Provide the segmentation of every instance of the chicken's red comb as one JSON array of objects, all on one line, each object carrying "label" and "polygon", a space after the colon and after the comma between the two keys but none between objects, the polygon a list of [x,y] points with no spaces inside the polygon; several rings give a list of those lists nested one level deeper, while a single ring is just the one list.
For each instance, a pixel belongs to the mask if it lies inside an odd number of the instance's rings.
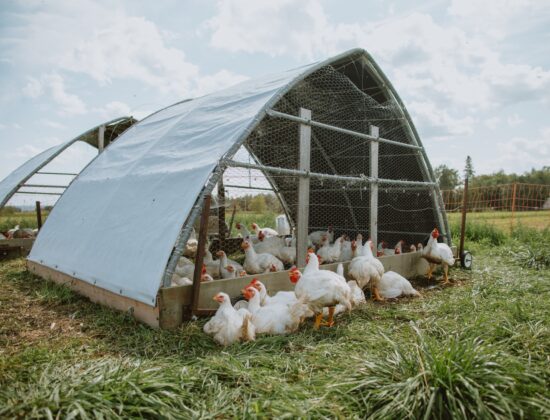
[{"label": "chicken's red comb", "polygon": [[205,274],[207,270],[205,265],[203,265],[201,270],[201,274]]},{"label": "chicken's red comb", "polygon": [[251,284],[255,284],[259,283],[259,280],[256,278],[255,278],[249,283]]}]

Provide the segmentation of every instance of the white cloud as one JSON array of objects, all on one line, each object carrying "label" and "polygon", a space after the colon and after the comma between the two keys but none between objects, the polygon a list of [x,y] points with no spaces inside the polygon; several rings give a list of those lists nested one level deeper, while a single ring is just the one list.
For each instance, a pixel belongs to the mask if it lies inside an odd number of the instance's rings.
[{"label": "white cloud", "polygon": [[60,114],[65,115],[77,115],[84,114],[87,110],[85,103],[75,94],[68,93],[65,86],[65,82],[62,76],[56,73],[52,73],[48,74],[43,74],[40,79],[30,78],[28,83],[23,89],[23,93],[31,98],[35,99],[45,94],[49,95],[59,107]]},{"label": "white cloud", "polygon": [[251,0],[225,0],[217,2],[217,13],[205,23],[205,28],[211,31],[210,44],[215,47],[234,52],[242,51],[247,52],[260,52],[275,56],[286,54],[311,59],[321,52],[334,51],[338,48],[338,44],[343,41],[352,41],[358,25],[338,24],[332,24],[318,1],[312,0],[283,0],[272,2],[266,2]]},{"label": "white cloud", "polygon": [[518,166],[518,162],[521,166],[520,171],[526,171],[532,168],[539,168],[546,165],[550,162],[550,127],[546,127],[538,131],[537,135],[529,138],[525,137],[515,137],[509,140],[504,141],[497,145],[498,152],[494,160],[487,164],[495,170],[503,169],[508,172],[514,171]]},{"label": "white cloud", "polygon": [[37,79],[33,77],[29,77],[27,84],[22,90],[23,94],[31,98],[36,98],[42,95],[43,94],[43,90],[42,83]]},{"label": "white cloud", "polygon": [[513,114],[513,115],[507,117],[507,124],[512,127],[518,126],[519,125],[524,122],[524,119],[522,118],[517,114]]},{"label": "white cloud", "polygon": [[491,117],[484,121],[485,126],[489,128],[491,130],[495,130],[498,126],[500,124],[501,120],[499,117]]},{"label": "white cloud", "polygon": [[58,122],[51,120],[46,119],[42,119],[41,122],[46,126],[56,129],[65,129],[68,128],[64,125]]},{"label": "white cloud", "polygon": [[473,133],[476,120],[472,116],[460,117],[450,115],[445,109],[439,108],[432,102],[412,102],[409,107],[416,125],[418,126],[420,131],[424,136],[439,139],[446,139],[453,136],[468,135]]},{"label": "white cloud", "polygon": [[94,111],[98,113],[104,120],[110,120],[119,117],[132,115],[131,109],[126,103],[118,101],[113,101],[108,103],[103,107],[99,108],[95,108]]}]

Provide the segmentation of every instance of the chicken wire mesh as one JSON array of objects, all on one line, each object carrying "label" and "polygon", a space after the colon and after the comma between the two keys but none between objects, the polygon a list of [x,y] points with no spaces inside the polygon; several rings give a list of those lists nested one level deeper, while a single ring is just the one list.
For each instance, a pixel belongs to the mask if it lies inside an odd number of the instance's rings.
[{"label": "chicken wire mesh", "polygon": [[[410,145],[410,136],[406,130],[405,119],[395,100],[385,97],[381,88],[365,73],[350,62],[339,68],[325,66],[299,83],[279,100],[273,110],[297,116],[301,107],[312,111],[312,120],[361,133],[368,134],[370,124],[379,127],[379,137]],[[257,164],[259,168],[230,167],[225,171],[223,178],[229,206],[234,198],[247,194],[254,195],[272,192],[280,201],[282,210],[287,216],[291,227],[295,227],[299,203],[297,175],[280,174],[260,169],[266,167],[299,170],[299,123],[283,118],[266,117],[250,135],[234,157],[234,161],[250,164]],[[354,237],[359,233],[369,237],[370,209],[370,183],[364,182],[319,178],[310,176],[308,232],[333,227],[336,237],[343,234]],[[423,240],[437,223],[437,210],[434,206],[433,188],[429,185],[401,186],[381,184],[378,191],[378,239],[393,243],[402,240],[412,244]],[[360,178],[370,174],[370,140],[318,127],[312,127],[311,139],[310,172]],[[422,171],[421,151],[379,142],[378,178],[423,182],[428,180]],[[275,219],[271,219],[270,227],[275,227]],[[236,219],[244,218],[237,211]]]}]

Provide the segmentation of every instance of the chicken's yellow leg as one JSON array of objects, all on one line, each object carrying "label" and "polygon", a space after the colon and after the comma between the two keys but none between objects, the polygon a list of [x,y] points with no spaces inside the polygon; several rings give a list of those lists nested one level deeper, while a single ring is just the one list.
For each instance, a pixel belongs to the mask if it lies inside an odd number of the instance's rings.
[{"label": "chicken's yellow leg", "polygon": [[323,318],[323,314],[322,312],[316,315],[316,317],[314,327],[316,330],[320,328],[321,322]]},{"label": "chicken's yellow leg", "polygon": [[328,319],[326,324],[328,327],[332,327],[334,324],[333,318],[335,310],[335,307],[333,306],[328,308]]},{"label": "chicken's yellow leg", "polygon": [[429,265],[429,269],[427,275],[428,280],[431,280],[432,276],[432,272],[434,268],[434,264],[430,263]]},{"label": "chicken's yellow leg", "polygon": [[374,301],[384,301],[384,299],[380,296],[379,291],[377,285],[374,284],[374,282],[371,286],[371,292]]},{"label": "chicken's yellow leg", "polygon": [[443,268],[444,268],[444,283],[442,284],[450,284],[450,282],[448,278],[448,265],[445,264]]}]

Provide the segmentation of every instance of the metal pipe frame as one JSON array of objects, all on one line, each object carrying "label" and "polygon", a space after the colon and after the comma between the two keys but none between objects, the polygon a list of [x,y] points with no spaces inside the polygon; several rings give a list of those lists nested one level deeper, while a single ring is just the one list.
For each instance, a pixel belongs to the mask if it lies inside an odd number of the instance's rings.
[{"label": "metal pipe frame", "polygon": [[303,124],[338,132],[371,141],[375,141],[379,142],[416,150],[422,150],[421,146],[418,146],[387,139],[375,137],[374,136],[343,128],[323,123],[309,119],[296,116],[269,109],[267,113],[270,117],[286,119]]},{"label": "metal pipe frame", "polygon": [[61,196],[62,194],[63,193],[46,192],[42,192],[24,191],[18,191],[13,194],[21,194],[40,195],[52,195]]},{"label": "metal pipe frame", "polygon": [[61,188],[66,189],[67,187],[68,186],[59,185],[55,185],[37,184],[24,184],[20,186],[23,187],[27,187],[46,188]]},{"label": "metal pipe frame", "polygon": [[225,164],[230,167],[237,167],[253,169],[284,175],[299,176],[322,179],[337,181],[342,181],[348,183],[367,183],[371,184],[375,183],[380,184],[404,186],[432,186],[436,183],[430,182],[400,180],[396,180],[380,178],[376,179],[366,176],[357,177],[353,176],[348,176],[336,175],[312,172],[293,169],[273,167],[245,163],[232,160],[227,160]]},{"label": "metal pipe frame", "polygon": [[77,176],[80,174],[76,173],[72,173],[54,172],[45,172],[39,171],[35,173],[37,174],[44,175],[54,175],[73,176]]}]

